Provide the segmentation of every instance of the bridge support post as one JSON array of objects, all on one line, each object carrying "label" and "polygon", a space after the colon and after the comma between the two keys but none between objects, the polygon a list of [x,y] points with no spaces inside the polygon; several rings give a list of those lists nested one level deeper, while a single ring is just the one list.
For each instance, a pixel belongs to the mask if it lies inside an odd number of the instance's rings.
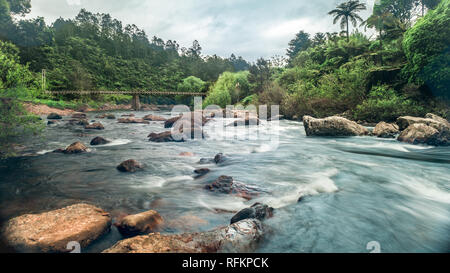
[{"label": "bridge support post", "polygon": [[133,95],[132,104],[132,109],[136,111],[139,111],[141,107],[140,102],[139,95],[135,94]]}]

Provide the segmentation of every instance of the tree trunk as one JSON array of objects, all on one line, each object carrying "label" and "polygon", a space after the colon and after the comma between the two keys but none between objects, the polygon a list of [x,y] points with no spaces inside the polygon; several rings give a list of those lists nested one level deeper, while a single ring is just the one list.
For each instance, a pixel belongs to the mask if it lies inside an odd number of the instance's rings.
[{"label": "tree trunk", "polygon": [[349,42],[349,20],[348,16],[346,16],[346,20],[347,34],[347,42]]}]

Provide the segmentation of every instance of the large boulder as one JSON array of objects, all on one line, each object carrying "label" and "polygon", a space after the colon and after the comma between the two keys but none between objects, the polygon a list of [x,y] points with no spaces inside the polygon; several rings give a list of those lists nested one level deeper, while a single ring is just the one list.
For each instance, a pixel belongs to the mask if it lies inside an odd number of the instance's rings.
[{"label": "large boulder", "polygon": [[400,134],[398,138],[399,141],[408,143],[413,144],[419,144],[436,145],[434,146],[443,145],[450,145],[450,139],[435,128],[422,123],[416,123],[411,125]]},{"label": "large boulder", "polygon": [[118,119],[118,123],[139,124],[149,124],[149,122],[145,120],[140,118],[135,118],[132,117],[128,118],[120,118]]},{"label": "large boulder", "polygon": [[177,126],[181,129],[183,125],[182,124],[182,123],[190,121],[190,124],[191,128],[199,128],[205,125],[209,120],[200,113],[187,113],[189,114],[185,114],[175,117],[171,118],[165,121],[165,125],[164,123],[165,128],[171,128]]},{"label": "large boulder", "polygon": [[150,114],[151,115],[147,115],[142,119],[146,120],[151,121],[166,121],[167,119],[162,117]]},{"label": "large boulder", "polygon": [[450,122],[446,119],[437,115],[430,113],[429,113],[425,115],[425,118],[432,119],[434,120],[442,123],[448,127],[450,127]]},{"label": "large boulder", "polygon": [[329,117],[322,119],[317,119],[310,116],[303,116],[303,122],[307,136],[358,136],[367,135],[369,132],[367,128],[345,118],[336,116]]},{"label": "large boulder", "polygon": [[269,218],[273,216],[273,208],[267,205],[259,203],[254,203],[250,208],[246,208],[240,211],[235,215],[231,218],[230,224],[232,224],[240,221],[246,219],[257,219],[261,221],[267,218]]},{"label": "large boulder", "polygon": [[258,243],[264,234],[264,230],[261,221],[254,219],[247,219],[224,227],[220,227],[211,231],[195,233],[188,233],[172,235],[163,235],[159,233],[154,233],[147,235],[139,236],[120,241],[110,248],[104,251],[104,253],[215,253],[219,252],[236,253],[246,253],[254,251]]},{"label": "large boulder", "polygon": [[47,117],[47,119],[62,119],[62,116],[56,113],[50,113]]},{"label": "large boulder", "polygon": [[225,194],[230,194],[238,196],[243,198],[247,200],[250,200],[259,195],[259,193],[256,188],[250,187],[238,182],[235,182],[232,177],[228,176],[221,176],[211,183],[204,186],[204,190],[205,189],[211,192]]},{"label": "large boulder", "polygon": [[98,145],[102,145],[110,143],[111,142],[107,140],[102,137],[98,136],[91,140],[90,145],[94,146]]},{"label": "large boulder", "polygon": [[117,169],[118,170],[122,172],[135,172],[139,169],[142,169],[143,167],[140,163],[133,159],[130,159],[123,162],[116,167]]},{"label": "large boulder", "polygon": [[61,151],[66,154],[73,154],[82,153],[87,151],[87,147],[82,143],[80,142],[76,142],[69,145],[65,150]]},{"label": "large boulder", "polygon": [[375,127],[373,131],[373,134],[378,137],[383,138],[393,138],[400,132],[397,124],[388,123],[384,122],[379,122]]},{"label": "large boulder", "polygon": [[27,214],[9,220],[2,229],[2,233],[6,243],[19,252],[68,252],[67,247],[69,242],[78,242],[82,248],[87,246],[102,235],[109,231],[111,223],[110,215],[101,209],[91,205],[85,204],[77,204],[68,207],[39,214]]},{"label": "large boulder", "polygon": [[103,130],[104,128],[104,127],[101,123],[97,122],[87,125],[84,126],[84,129],[99,130]]},{"label": "large boulder", "polygon": [[403,116],[398,118],[396,122],[399,127],[400,130],[402,131],[406,129],[411,125],[416,124],[418,123],[427,125],[432,127],[438,130],[442,130],[446,127],[450,127],[445,123],[443,122],[436,119],[428,118],[415,117],[409,116]]},{"label": "large boulder", "polygon": [[134,236],[143,234],[153,232],[164,222],[163,218],[161,217],[159,213],[153,210],[148,211],[133,215],[129,215],[121,219],[121,220],[114,224],[118,229],[121,234],[125,236]]},{"label": "large boulder", "polygon": [[157,133],[151,133],[148,135],[149,139],[149,141],[154,142],[181,142],[184,140],[175,140],[172,136],[172,132],[170,131],[165,131],[167,132]]}]

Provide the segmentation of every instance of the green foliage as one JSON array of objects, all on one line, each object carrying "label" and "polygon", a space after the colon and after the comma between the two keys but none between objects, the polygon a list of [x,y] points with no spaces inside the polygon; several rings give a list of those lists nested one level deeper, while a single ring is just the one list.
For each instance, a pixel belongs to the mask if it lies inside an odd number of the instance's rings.
[{"label": "green foliage", "polygon": [[20,64],[19,62],[18,51],[17,47],[10,43],[4,42],[0,40],[0,86],[6,89],[20,87],[28,87],[37,88],[38,84],[33,74],[29,71],[27,67]]},{"label": "green foliage", "polygon": [[300,32],[296,34],[295,38],[290,41],[288,46],[289,46],[287,50],[287,56],[289,57],[289,61],[295,58],[299,52],[303,51],[307,49],[311,46],[312,40],[311,42],[309,34],[303,31],[300,31]]},{"label": "green foliage", "polygon": [[245,71],[235,73],[227,72],[223,73],[212,87],[210,92],[208,96],[205,101],[205,106],[212,104],[218,105],[222,107],[239,102],[242,98],[248,96],[250,89],[250,85],[248,80],[249,72]]},{"label": "green foliage", "polygon": [[450,100],[450,92],[447,91],[450,84],[450,69],[449,65],[450,57],[450,0],[442,0],[441,4],[434,10],[429,12],[425,17],[421,19],[410,29],[406,32],[403,43],[404,52],[408,60],[408,64],[403,71],[411,83],[424,84],[436,95]]},{"label": "green foliage", "polygon": [[376,122],[381,120],[388,121],[395,121],[400,116],[408,115],[415,116],[424,116],[427,110],[413,101],[398,94],[395,90],[391,89],[387,86],[377,86],[372,89],[367,99],[361,104],[356,107],[354,114],[354,118],[357,120],[363,120],[371,122]]},{"label": "green foliage", "polygon": [[357,14],[359,11],[366,10],[366,4],[358,2],[360,0],[351,0],[344,3],[339,4],[336,8],[329,12],[328,14],[334,16],[333,24],[336,24],[340,19],[340,25],[341,29],[345,32],[347,36],[347,40],[349,40],[350,33],[349,28],[350,21],[355,28],[357,25],[357,21],[363,22],[363,19]]}]

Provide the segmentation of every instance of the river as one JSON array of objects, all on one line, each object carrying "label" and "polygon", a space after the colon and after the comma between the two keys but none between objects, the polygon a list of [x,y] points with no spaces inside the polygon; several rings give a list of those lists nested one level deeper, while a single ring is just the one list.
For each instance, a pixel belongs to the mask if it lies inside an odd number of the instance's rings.
[{"label": "river", "polygon": [[[381,139],[373,137],[327,138],[306,137],[302,123],[284,120],[266,133],[278,137],[277,145],[261,139],[222,139],[215,137],[217,127],[223,126],[223,119],[216,119],[206,124],[207,139],[177,143],[152,143],[147,140],[148,133],[165,131],[161,122],[147,124],[118,124],[116,120],[98,119],[106,128],[102,131],[88,131],[79,126],[69,126],[63,121],[54,126],[47,126],[42,137],[37,137],[27,143],[27,155],[0,161],[0,215],[3,220],[26,213],[36,213],[80,202],[87,202],[98,206],[111,213],[113,217],[155,209],[165,218],[167,224],[161,232],[172,233],[209,230],[228,223],[235,212],[258,201],[275,207],[275,216],[265,221],[269,231],[256,252],[369,252],[367,244],[374,241],[382,252],[450,252],[450,147],[415,146],[398,142],[393,139]],[[214,194],[202,188],[221,175],[232,176],[235,180],[260,189],[261,194],[250,201],[235,196]],[[67,155],[49,152],[78,141],[88,144],[95,135],[112,140],[111,144],[89,147],[91,152],[77,155]],[[114,226],[111,231],[82,252],[99,252],[109,247],[122,238]],[[119,173],[115,168],[120,162],[133,158],[144,164],[144,170],[133,173]],[[228,159],[222,164],[199,164],[200,158],[211,158],[218,153],[224,153]],[[205,166],[213,171],[199,179],[194,179],[193,170]],[[137,117],[153,114],[169,117],[171,112],[136,112]],[[183,152],[195,153],[193,157],[179,156]],[[91,121],[98,113],[87,113]],[[245,128],[239,128],[236,133],[240,136]],[[128,112],[113,112],[117,117]],[[270,126],[264,122],[262,126]]]}]

